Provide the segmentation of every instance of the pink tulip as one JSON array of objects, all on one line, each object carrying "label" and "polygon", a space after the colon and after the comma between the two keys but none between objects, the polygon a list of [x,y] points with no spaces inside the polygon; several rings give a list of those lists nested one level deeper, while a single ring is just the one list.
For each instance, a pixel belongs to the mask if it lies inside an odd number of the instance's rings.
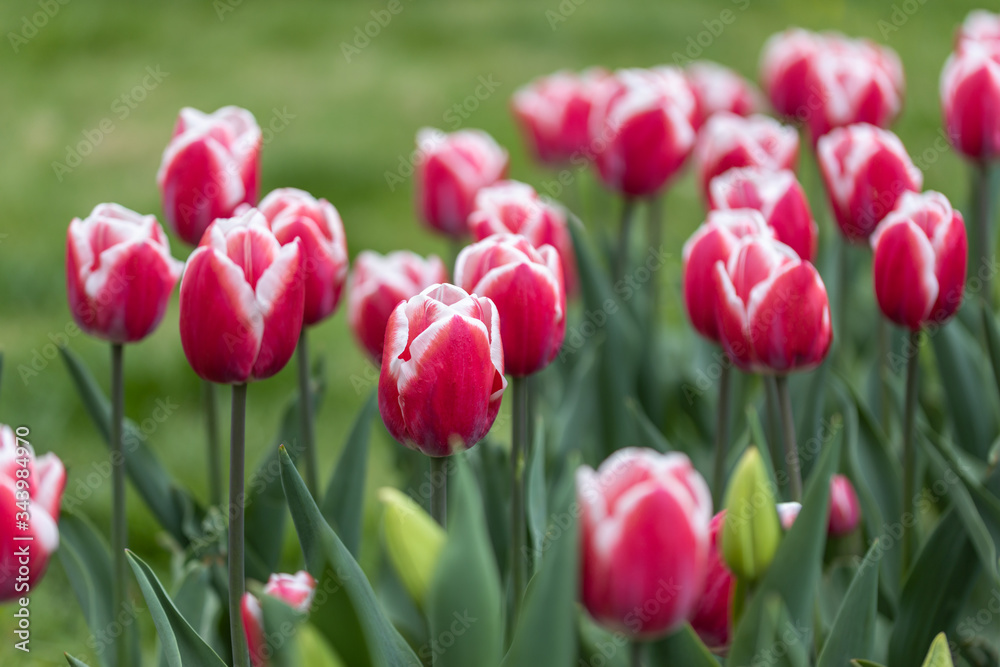
[{"label": "pink tulip", "polygon": [[720,261],[726,262],[742,237],[759,234],[768,235],[774,234],[760,213],[752,210],[735,210],[731,211],[710,211],[706,220],[685,243],[682,254],[683,262],[682,272],[684,300],[689,318],[696,331],[713,342],[721,342],[717,321],[715,291],[713,283],[715,264]]},{"label": "pink tulip", "polygon": [[831,482],[828,534],[837,538],[851,533],[859,524],[861,516],[860,504],[854,488],[849,479],[845,475],[837,474],[832,477]]},{"label": "pink tulip", "polygon": [[562,209],[540,198],[530,185],[516,181],[503,181],[481,190],[476,198],[475,209],[469,218],[469,226],[474,238],[479,241],[495,234],[507,233],[518,234],[525,237],[537,248],[549,244],[558,251],[568,295],[574,295],[578,288],[577,268],[574,249],[565,214]]},{"label": "pink tulip", "polygon": [[200,377],[213,382],[239,384],[272,376],[288,362],[297,344],[302,325],[305,288],[302,264],[302,241],[297,239],[283,247],[268,227],[266,219],[257,209],[250,209],[238,217],[218,220],[207,230],[201,244],[190,257],[181,281],[180,296],[180,328],[182,345],[190,365]]},{"label": "pink tulip", "polygon": [[790,247],[770,237],[759,235],[743,238],[731,253],[727,262],[717,261],[714,273],[719,330],[724,349],[739,368],[753,372],[782,373],[815,367],[825,358],[832,340],[829,303],[825,287],[819,274],[810,262],[800,259]]},{"label": "pink tulip", "polygon": [[417,209],[420,219],[432,229],[457,239],[462,238],[467,230],[467,219],[473,208],[475,197],[480,189],[502,179],[507,169],[508,155],[491,136],[480,130],[460,130],[449,135],[434,129],[424,128],[417,133],[417,146],[423,157],[416,168],[416,185]]},{"label": "pink tulip", "polygon": [[813,261],[816,255],[818,242],[818,227],[813,217],[804,191],[793,173],[787,170],[772,172],[760,167],[748,167],[729,171],[712,179],[709,188],[709,205],[712,210],[727,210],[750,208],[760,211],[777,239],[792,248],[802,259]]},{"label": "pink tulip", "polygon": [[304,325],[316,324],[332,314],[338,305],[348,269],[348,257],[346,239],[342,222],[338,211],[325,199],[318,200],[305,191],[293,188],[281,188],[271,192],[261,201],[258,209],[264,216],[279,243],[286,245],[297,239],[301,239],[303,256],[303,270],[305,278],[305,292]]},{"label": "pink tulip", "polygon": [[[315,593],[316,583],[313,577],[306,571],[300,571],[294,575],[279,573],[272,574],[263,589],[262,593],[279,599],[301,613],[308,613]],[[263,613],[260,602],[252,593],[244,593],[241,603],[241,617],[248,644],[249,653],[253,667],[265,667],[270,664],[270,655],[265,636]]]},{"label": "pink tulip", "polygon": [[898,137],[891,132],[866,124],[857,124],[832,131],[820,140],[817,149],[817,157],[829,200],[841,231],[850,242],[865,241],[882,218],[892,211],[900,197],[907,191],[919,191],[923,179],[921,171],[915,167]]},{"label": "pink tulip", "polygon": [[[811,64],[815,56],[821,50],[823,38],[819,35],[799,28],[791,28],[782,32],[772,35],[763,46],[760,66],[762,86],[775,110],[782,116],[804,118],[809,108],[811,92],[809,89]],[[819,100],[812,100],[813,105],[819,105]]]},{"label": "pink tulip", "polygon": [[55,454],[51,453],[36,457],[31,445],[19,440],[11,426],[0,425],[0,550],[0,603],[28,596],[45,572],[49,559],[59,546],[58,521],[62,494],[66,483],[66,473],[63,464]]},{"label": "pink tulip", "polygon": [[544,245],[537,250],[525,237],[511,234],[498,234],[466,247],[458,255],[455,270],[455,283],[468,292],[492,299],[499,315],[501,338],[503,342],[505,370],[513,376],[526,376],[540,371],[558,355],[565,333],[566,298],[558,252],[552,246]]},{"label": "pink tulip", "polygon": [[704,195],[708,196],[709,184],[713,178],[735,168],[757,166],[767,171],[794,170],[798,155],[798,133],[793,127],[784,125],[767,116],[757,115],[744,118],[728,112],[720,112],[711,117],[699,133],[694,150],[695,167]]},{"label": "pink tulip", "polygon": [[116,204],[98,204],[86,219],[75,218],[70,224],[67,237],[66,274],[67,293],[72,316],[79,327],[90,334],[115,343],[135,342],[148,336],[161,322],[174,287],[181,273],[182,264],[170,255],[169,241],[154,215],[144,216]]},{"label": "pink tulip", "polygon": [[977,43],[990,49],[1000,49],[1000,14],[994,13],[982,9],[970,11],[958,32],[956,43],[957,50],[961,50],[970,43]]},{"label": "pink tulip", "polygon": [[673,453],[662,455],[648,449],[626,448],[613,453],[596,471],[584,465],[577,473],[577,492],[581,510],[580,525],[582,548],[582,600],[589,613],[602,625],[638,638],[649,639],[666,635],[694,614],[704,586],[710,547],[711,497],[706,483],[683,454]]},{"label": "pink tulip", "polygon": [[709,61],[696,61],[687,66],[685,73],[697,103],[696,129],[700,128],[715,113],[728,112],[741,116],[747,116],[760,110],[762,106],[760,93],[755,86],[731,69]]},{"label": "pink tulip", "polygon": [[186,242],[193,245],[198,243],[212,220],[232,216],[240,204],[255,205],[259,191],[261,131],[250,111],[229,105],[209,114],[187,107],[181,110],[172,138],[164,153],[157,177],[167,221],[173,230]]},{"label": "pink tulip", "polygon": [[383,255],[367,250],[357,255],[348,286],[348,322],[356,339],[377,364],[381,364],[386,327],[392,312],[399,303],[415,296],[429,286],[447,281],[447,271],[442,261],[436,255],[425,259],[409,251],[398,251]]},{"label": "pink tulip", "polygon": [[416,296],[399,304],[393,312],[387,325],[379,385],[379,410],[389,433],[400,442],[429,456],[441,457],[472,447],[486,435],[495,420],[507,382],[504,376],[504,359],[497,308],[489,298],[471,295],[453,284],[433,285]]},{"label": "pink tulip", "polygon": [[961,214],[954,210],[945,196],[937,192],[915,193],[907,192],[900,198],[895,210],[885,217],[871,237],[871,245],[874,251],[873,270],[876,297],[885,316],[897,324],[915,331],[932,322],[941,324],[955,314],[962,302],[968,252],[965,226]]},{"label": "pink tulip", "polygon": [[1000,157],[1000,45],[970,40],[962,42],[960,50],[950,55],[941,74],[940,95],[943,108],[944,124],[950,141],[957,150],[973,160],[988,161]]}]

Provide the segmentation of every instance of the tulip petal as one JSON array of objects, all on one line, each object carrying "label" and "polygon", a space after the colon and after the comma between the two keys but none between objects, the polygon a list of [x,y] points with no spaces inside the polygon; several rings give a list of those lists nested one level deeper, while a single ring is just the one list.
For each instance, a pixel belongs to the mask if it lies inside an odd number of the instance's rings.
[{"label": "tulip petal", "polygon": [[873,263],[875,290],[881,309],[893,322],[917,331],[926,320],[938,298],[939,286],[935,271],[935,257],[933,248],[928,238],[919,227],[908,219],[882,229],[875,250]]},{"label": "tulip petal", "polygon": [[302,327],[305,282],[303,278],[301,240],[297,239],[281,248],[274,260],[262,274],[256,288],[256,300],[263,319],[263,332],[256,361],[253,367],[253,379],[262,379],[272,376],[284,367],[290,359],[297,345]]}]

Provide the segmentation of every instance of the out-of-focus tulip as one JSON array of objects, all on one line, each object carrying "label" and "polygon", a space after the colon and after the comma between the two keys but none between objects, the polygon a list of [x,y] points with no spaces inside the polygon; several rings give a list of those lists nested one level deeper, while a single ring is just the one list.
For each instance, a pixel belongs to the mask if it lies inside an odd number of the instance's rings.
[{"label": "out-of-focus tulip", "polygon": [[457,257],[454,280],[456,284],[467,292],[489,298],[494,302],[499,315],[505,370],[513,376],[525,376],[540,371],[557,356],[565,334],[566,300],[559,255],[552,246],[544,245],[537,250],[526,237],[510,234],[497,234],[464,248]]},{"label": "out-of-focus tulip", "polygon": [[567,162],[576,156],[583,156],[589,153],[590,134],[588,124],[596,90],[611,74],[600,68],[595,68],[579,73],[561,71],[537,79],[516,91],[511,99],[511,108],[528,145],[536,159],[544,164],[556,166]]},{"label": "out-of-focus tulip", "polygon": [[149,335],[160,324],[183,265],[171,256],[168,239],[154,216],[144,216],[116,204],[107,203],[97,205],[86,219],[75,218],[69,225],[67,237],[66,274],[67,292],[71,313],[78,326],[87,333],[115,343],[135,342]]},{"label": "out-of-focus tulip", "polygon": [[[279,599],[301,613],[308,613],[315,593],[316,583],[313,577],[306,571],[300,571],[294,575],[281,573],[272,574],[263,589],[263,593]],[[253,667],[265,667],[270,664],[268,647],[266,641],[263,614],[259,600],[252,593],[244,593],[241,603],[241,617],[248,644],[249,653]]]},{"label": "out-of-focus tulip", "polygon": [[829,303],[826,289],[818,272],[810,262],[803,260],[788,246],[770,237],[758,235],[741,239],[738,246],[732,251],[727,262],[717,261],[714,272],[720,335],[724,349],[738,367],[749,371],[781,374],[816,366],[825,358],[832,340]]},{"label": "out-of-focus tulip", "polygon": [[[445,546],[446,534],[443,528],[415,502],[407,495],[394,488],[386,487],[379,490],[378,496],[384,507],[384,537],[388,556],[406,589],[417,604],[423,606],[441,552]],[[430,480],[431,484],[440,484],[439,480]]]},{"label": "out-of-focus tulip", "polygon": [[830,493],[830,510],[828,532],[830,536],[838,537],[850,534],[857,526],[860,521],[861,513],[859,500],[855,490],[849,479],[845,475],[837,474],[832,477]]},{"label": "out-of-focus tulip", "polygon": [[268,227],[267,221],[257,209],[250,209],[238,217],[217,220],[206,233],[201,245],[190,257],[181,281],[180,296],[180,322],[181,342],[189,363],[199,376],[212,382],[238,384],[270,377],[283,368],[294,352],[302,326],[305,284],[302,267],[302,241],[297,239],[282,247]]},{"label": "out-of-focus tulip", "polygon": [[748,167],[729,171],[712,179],[709,188],[709,205],[711,209],[724,210],[750,208],[760,211],[777,239],[792,248],[802,259],[813,261],[816,255],[818,240],[818,227],[813,217],[804,191],[793,173],[787,170],[772,172],[760,167]]},{"label": "out-of-focus tulip", "polygon": [[694,150],[695,167],[704,195],[708,197],[710,183],[713,178],[735,168],[757,166],[769,171],[794,170],[797,161],[799,141],[797,131],[791,126],[783,125],[775,119],[760,114],[745,118],[728,112],[720,112],[711,117],[699,133]]},{"label": "out-of-focus tulip", "polygon": [[495,420],[507,382],[504,376],[504,360],[497,306],[488,298],[471,295],[452,284],[433,285],[397,306],[390,317],[386,330],[379,384],[379,410],[389,433],[398,441],[429,456],[442,457],[472,447],[486,435]]},{"label": "out-of-focus tulip", "polygon": [[742,116],[747,116],[761,109],[762,105],[760,93],[754,85],[731,69],[710,61],[695,61],[686,67],[685,73],[697,103],[697,110],[695,124],[696,129],[700,127],[713,115],[720,112],[729,112]]},{"label": "out-of-focus tulip", "polygon": [[757,581],[768,568],[780,543],[782,530],[777,510],[773,487],[757,447],[750,447],[742,456],[728,485],[725,502],[726,518],[721,527],[721,551],[726,565],[730,571],[749,582]]},{"label": "out-of-focus tulip", "polygon": [[525,236],[537,249],[546,244],[554,247],[559,253],[567,295],[574,295],[578,287],[577,269],[574,249],[564,212],[558,207],[540,198],[535,190],[530,185],[516,181],[504,181],[482,189],[476,197],[475,209],[469,218],[469,227],[475,239],[480,241],[494,234],[509,233]]},{"label": "out-of-focus tulip", "polygon": [[9,426],[0,424],[0,548],[0,602],[27,596],[45,572],[49,559],[59,546],[58,520],[62,495],[66,481],[66,474],[63,464],[55,454],[51,453],[36,457],[30,444],[19,444],[14,430]]},{"label": "out-of-focus tulip", "polygon": [[357,256],[351,274],[348,287],[348,321],[356,339],[377,364],[381,363],[386,326],[392,312],[399,303],[416,295],[429,286],[446,282],[448,278],[445,266],[438,256],[421,257],[410,251],[397,251],[382,255],[366,249]]},{"label": "out-of-focus tulip", "polygon": [[801,504],[797,502],[785,502],[777,504],[777,509],[782,528],[786,531],[790,530],[793,524],[801,510]]},{"label": "out-of-focus tulip", "polygon": [[970,43],[976,43],[992,49],[1000,49],[1000,14],[994,13],[982,9],[970,11],[959,30],[956,41],[956,48],[960,51]]},{"label": "out-of-focus tulip", "polygon": [[920,191],[923,179],[922,173],[914,165],[899,138],[892,132],[864,123],[834,130],[820,140],[817,149],[817,157],[829,200],[841,231],[850,242],[864,242],[878,224],[895,206],[900,196],[909,191]]},{"label": "out-of-focus tulip", "polygon": [[582,548],[582,600],[590,614],[601,624],[634,637],[652,638],[666,634],[690,617],[694,611],[704,586],[710,542],[711,498],[707,485],[685,456],[678,453],[660,454],[648,449],[626,448],[613,453],[596,471],[584,465],[577,473],[577,492],[582,512],[580,520]]},{"label": "out-of-focus tulip", "polygon": [[646,70],[631,69],[615,72],[613,85],[595,106],[591,121],[592,145],[597,146],[596,164],[600,178],[610,188],[630,197],[651,196],[659,192],[680,169],[691,152],[695,138],[694,122],[697,107],[694,96],[681,70],[675,67],[659,67]]},{"label": "out-of-focus tulip", "polygon": [[958,51],[950,55],[941,74],[940,91],[945,127],[949,140],[956,149],[973,160],[987,161],[1000,157],[1000,42],[991,45],[980,41],[964,40]]},{"label": "out-of-focus tulip", "polygon": [[689,318],[696,331],[708,339],[717,343],[721,340],[718,328],[714,282],[715,264],[720,261],[725,262],[744,236],[762,234],[773,234],[760,212],[746,209],[729,211],[710,211],[706,220],[685,243],[682,253],[683,266],[682,270],[684,299]]},{"label": "out-of-focus tulip", "polygon": [[418,216],[430,228],[456,239],[462,238],[467,233],[467,219],[473,209],[476,194],[482,188],[503,179],[508,163],[508,154],[491,136],[480,130],[465,129],[449,134],[425,127],[417,133],[418,150],[422,156],[416,167],[415,186]]},{"label": "out-of-focus tulip", "polygon": [[907,192],[900,199],[895,210],[882,221],[870,238],[874,253],[873,270],[875,292],[882,311],[891,321],[915,331],[932,322],[941,324],[955,314],[962,302],[968,252],[965,226],[961,215],[941,193],[929,191],[922,194]]},{"label": "out-of-focus tulip", "polygon": [[164,152],[157,179],[168,224],[186,243],[197,245],[208,226],[216,219],[232,216],[240,204],[255,205],[259,192],[261,131],[250,111],[229,105],[209,114],[187,107],[181,110],[171,141]]},{"label": "out-of-focus tulip", "polygon": [[302,258],[305,289],[303,325],[314,325],[333,313],[339,303],[348,268],[348,254],[345,234],[341,218],[335,207],[325,199],[316,199],[305,191],[294,188],[280,188],[271,192],[261,200],[258,210],[263,214],[278,242],[285,246],[298,238],[302,244]]},{"label": "out-of-focus tulip", "polygon": [[760,68],[762,86],[774,109],[783,116],[803,118],[810,107],[806,104],[810,101],[809,81],[811,63],[816,53],[820,51],[822,44],[822,36],[799,28],[791,28],[771,36],[763,46]]}]

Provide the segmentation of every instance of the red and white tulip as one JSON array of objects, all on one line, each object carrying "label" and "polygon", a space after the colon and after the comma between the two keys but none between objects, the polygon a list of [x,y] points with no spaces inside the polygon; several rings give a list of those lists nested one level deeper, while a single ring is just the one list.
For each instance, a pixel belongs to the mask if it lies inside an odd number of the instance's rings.
[{"label": "red and white tulip", "polygon": [[707,198],[711,180],[731,169],[755,166],[767,171],[794,170],[797,161],[799,142],[798,133],[793,127],[785,125],[770,117],[759,115],[744,117],[722,111],[711,117],[700,131],[694,150],[695,167],[703,193]]}]

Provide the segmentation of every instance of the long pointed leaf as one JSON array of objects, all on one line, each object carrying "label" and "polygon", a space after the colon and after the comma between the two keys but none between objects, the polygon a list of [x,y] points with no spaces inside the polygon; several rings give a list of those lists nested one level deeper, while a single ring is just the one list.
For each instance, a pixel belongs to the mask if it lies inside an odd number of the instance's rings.
[{"label": "long pointed leaf", "polygon": [[850,659],[869,658],[874,650],[877,613],[878,571],[878,560],[875,555],[880,543],[876,540],[872,544],[861,563],[838,611],[831,630],[818,660],[817,667],[838,667],[847,664]]}]

